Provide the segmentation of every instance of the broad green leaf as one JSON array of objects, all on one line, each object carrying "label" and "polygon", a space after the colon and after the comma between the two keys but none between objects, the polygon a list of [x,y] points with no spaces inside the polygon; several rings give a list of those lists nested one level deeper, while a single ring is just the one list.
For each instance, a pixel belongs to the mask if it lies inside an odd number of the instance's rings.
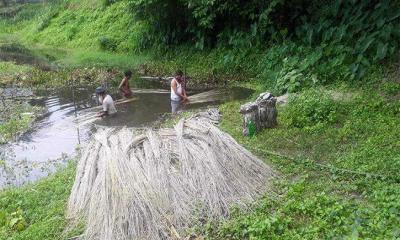
[{"label": "broad green leaf", "polygon": [[307,37],[308,43],[311,47],[313,40],[313,33],[314,35],[313,29],[310,29],[307,33]]},{"label": "broad green leaf", "polygon": [[385,58],[388,50],[388,43],[385,44],[381,42],[379,42],[377,48],[377,52],[375,58],[379,60],[381,60]]},{"label": "broad green leaf", "polygon": [[362,43],[360,43],[360,47],[361,45],[359,52],[360,53],[364,53],[375,40],[375,38],[370,37],[368,38]]}]

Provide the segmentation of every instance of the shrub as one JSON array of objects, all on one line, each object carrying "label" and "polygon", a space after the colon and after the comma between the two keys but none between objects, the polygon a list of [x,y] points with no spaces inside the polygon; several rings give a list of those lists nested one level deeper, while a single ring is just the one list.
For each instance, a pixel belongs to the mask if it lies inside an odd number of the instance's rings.
[{"label": "shrub", "polygon": [[284,111],[282,117],[287,121],[289,125],[300,128],[307,127],[311,127],[318,124],[323,124],[332,123],[336,122],[338,116],[337,112],[338,108],[338,104],[333,100],[331,96],[327,93],[323,91],[311,90],[302,92],[301,94],[291,96],[289,100],[289,104]]},{"label": "shrub", "polygon": [[79,30],[80,29],[76,26],[74,26],[72,27],[66,31],[67,33],[67,37],[68,41],[71,41],[77,33]]},{"label": "shrub", "polygon": [[388,58],[394,55],[399,47],[399,41],[400,33],[399,29],[400,21],[399,3],[395,1],[371,1],[367,0],[341,1],[332,1],[332,2],[309,16],[309,20],[296,29],[298,39],[308,46],[314,46],[331,44],[335,46],[345,45],[349,48],[345,52],[347,60],[350,64],[351,77],[356,79],[362,77],[373,63],[377,63],[383,59]]},{"label": "shrub", "polygon": [[102,50],[115,51],[117,47],[117,44],[115,40],[111,38],[102,36],[104,37],[100,37],[99,40],[100,49]]},{"label": "shrub", "polygon": [[58,9],[56,5],[56,7],[52,7],[47,14],[43,15],[43,17],[41,17],[38,25],[36,30],[39,32],[42,31],[50,25],[51,20],[57,16],[59,12],[59,7]]},{"label": "shrub", "polygon": [[107,7],[111,5],[117,1],[118,0],[101,0],[102,5],[103,7]]}]

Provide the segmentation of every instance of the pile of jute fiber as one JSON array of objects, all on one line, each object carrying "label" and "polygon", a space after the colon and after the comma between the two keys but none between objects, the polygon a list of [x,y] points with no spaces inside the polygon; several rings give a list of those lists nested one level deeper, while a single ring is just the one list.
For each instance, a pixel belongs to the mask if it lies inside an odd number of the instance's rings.
[{"label": "pile of jute fiber", "polygon": [[87,145],[78,164],[76,177],[68,205],[68,217],[74,222],[85,220],[86,229],[83,239],[121,240],[130,239],[176,239],[184,235],[185,230],[190,227],[199,219],[217,219],[228,216],[230,207],[235,206],[243,207],[264,193],[271,190],[271,181],[276,175],[272,169],[240,145],[229,135],[221,131],[206,118],[181,119],[174,128],[137,130],[128,128],[116,129],[107,128],[98,130]]}]

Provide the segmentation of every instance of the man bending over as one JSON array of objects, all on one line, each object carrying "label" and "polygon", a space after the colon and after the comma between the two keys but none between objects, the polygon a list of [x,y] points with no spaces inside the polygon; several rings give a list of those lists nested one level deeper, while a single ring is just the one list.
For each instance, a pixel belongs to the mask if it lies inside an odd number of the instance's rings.
[{"label": "man bending over", "polygon": [[96,93],[98,97],[99,101],[102,105],[102,111],[98,112],[97,115],[99,117],[103,117],[113,115],[117,112],[114,102],[112,98],[109,94],[106,94],[105,88],[99,87],[97,88],[96,89]]}]

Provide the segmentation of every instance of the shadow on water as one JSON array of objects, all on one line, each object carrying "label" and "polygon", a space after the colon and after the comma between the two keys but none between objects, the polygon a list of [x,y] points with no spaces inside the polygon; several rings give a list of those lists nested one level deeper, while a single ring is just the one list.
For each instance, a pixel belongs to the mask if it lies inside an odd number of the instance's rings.
[{"label": "shadow on water", "polygon": [[[93,115],[98,111],[96,99],[93,95],[93,89],[83,87],[74,89],[61,89],[49,91],[34,91],[39,98],[31,101],[32,105],[45,107],[48,111],[37,120],[33,129],[26,133],[16,142],[0,146],[0,189],[6,186],[19,185],[39,179],[56,170],[58,166],[65,165],[67,161],[78,153],[77,146],[83,146],[97,127],[111,126],[116,127],[149,127],[163,115],[171,112],[170,94],[168,90],[135,90],[136,101],[117,105],[117,116],[98,120],[90,124],[81,125],[77,119],[83,115]],[[247,98],[253,91],[240,88],[226,90],[225,98],[216,101],[185,105],[183,109],[191,109],[204,107],[228,100]],[[111,92],[113,99],[119,99],[122,97],[117,93]]]}]

